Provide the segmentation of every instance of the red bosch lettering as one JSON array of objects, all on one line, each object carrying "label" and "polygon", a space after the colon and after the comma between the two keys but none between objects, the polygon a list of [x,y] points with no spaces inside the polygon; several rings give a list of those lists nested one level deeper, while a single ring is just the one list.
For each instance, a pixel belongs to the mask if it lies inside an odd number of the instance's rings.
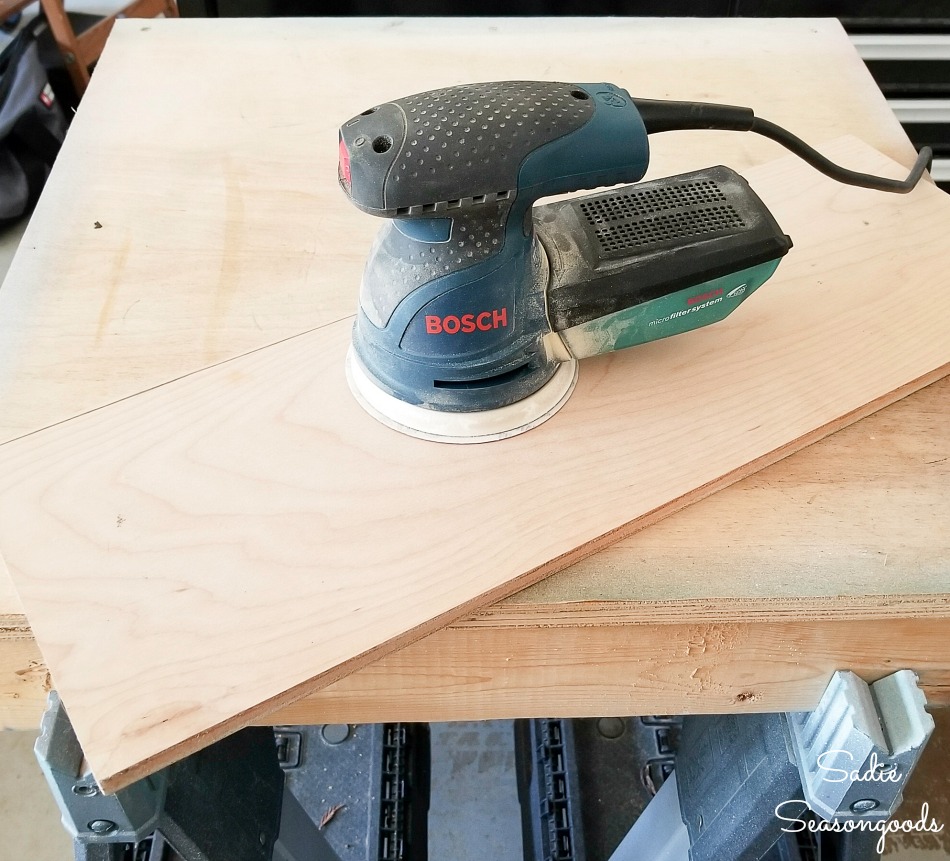
[{"label": "red bosch lettering", "polygon": [[495,329],[508,327],[508,318],[507,307],[498,309],[476,313],[467,313],[460,316],[454,315],[447,315],[443,317],[436,315],[425,315],[424,320],[426,334],[445,334],[472,333],[476,331],[486,332]]},{"label": "red bosch lettering", "polygon": [[723,291],[720,287],[716,289],[701,293],[687,299],[687,305],[690,306],[722,295]]}]

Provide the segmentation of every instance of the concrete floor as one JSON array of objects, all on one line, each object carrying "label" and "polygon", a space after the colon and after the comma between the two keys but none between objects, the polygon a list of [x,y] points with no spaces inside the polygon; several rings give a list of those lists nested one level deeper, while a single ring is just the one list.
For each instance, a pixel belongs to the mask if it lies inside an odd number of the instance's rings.
[{"label": "concrete floor", "polygon": [[72,842],[60,823],[58,811],[33,754],[34,734],[25,732],[1,732],[0,737],[0,861],[68,861],[73,858]]}]

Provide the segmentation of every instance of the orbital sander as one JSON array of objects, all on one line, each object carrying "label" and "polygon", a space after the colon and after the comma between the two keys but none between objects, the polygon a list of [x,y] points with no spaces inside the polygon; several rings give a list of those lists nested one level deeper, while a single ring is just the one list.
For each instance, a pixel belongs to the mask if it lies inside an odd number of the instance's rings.
[{"label": "orbital sander", "polygon": [[[688,129],[751,131],[772,138],[836,181],[884,191],[909,192],[932,160],[926,147],[905,180],[895,180],[859,173],[835,165],[791,133],[743,107],[635,98],[615,85],[514,81],[455,86],[417,94],[369,108],[342,125],[339,138],[339,181],[351,201],[363,211],[386,219],[371,249],[360,286],[359,307],[345,369],[350,386],[361,406],[385,424],[413,436],[445,442],[480,442],[505,438],[531,429],[552,416],[568,399],[576,382],[578,359],[683,333],[722,320],[766,282],[792,244],[748,183],[730,168],[719,166],[641,183],[649,162],[649,134]],[[599,193],[534,206],[540,198],[612,185]]]}]

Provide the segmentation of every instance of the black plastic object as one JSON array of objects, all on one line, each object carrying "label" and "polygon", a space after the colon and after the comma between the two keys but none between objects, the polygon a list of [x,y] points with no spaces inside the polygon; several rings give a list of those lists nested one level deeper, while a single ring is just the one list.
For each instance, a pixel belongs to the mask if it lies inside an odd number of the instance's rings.
[{"label": "black plastic object", "polygon": [[678,716],[651,715],[642,717],[579,719],[571,721],[580,787],[581,812],[587,861],[607,861],[672,771],[681,723]]},{"label": "black plastic object", "polygon": [[109,842],[108,832],[95,842],[74,840],[75,861],[241,861],[272,861],[282,816],[283,776],[275,754],[273,735],[269,728],[255,727],[242,730],[174,764],[167,769],[167,791],[156,831],[136,845],[122,841]]},{"label": "black plastic object", "polygon": [[163,836],[185,857],[227,858],[231,861],[269,861],[279,828],[283,775],[278,765],[269,728],[255,727],[242,730],[183,760],[170,767],[164,815],[160,828]]},{"label": "black plastic object", "polygon": [[634,100],[643,120],[648,133],[693,129],[715,129],[741,131],[751,131],[755,118],[753,110],[747,107],[698,102],[659,100],[638,98]]},{"label": "black plastic object", "polygon": [[626,834],[672,771],[682,719],[676,716],[620,717],[561,720],[520,720],[515,722],[516,756],[523,827],[524,861],[564,861],[569,858],[583,858],[587,861],[608,861]]},{"label": "black plastic object", "polygon": [[884,95],[889,98],[938,98],[942,99],[950,97],[950,62],[943,59],[871,59],[864,62]]},{"label": "black plastic object", "polygon": [[518,793],[522,812],[524,861],[586,861],[587,856],[584,847],[579,780],[572,724],[568,720],[540,719],[516,722],[516,753],[518,764]]},{"label": "black plastic object", "polygon": [[689,835],[691,861],[758,861],[781,839],[783,822],[775,814],[776,806],[791,799],[803,798],[798,768],[789,760],[783,714],[688,716],[684,719],[676,770],[681,812]]},{"label": "black plastic object", "polygon": [[554,281],[548,295],[548,312],[553,330],[558,331],[784,256],[793,244],[746,181],[730,168],[720,166],[547,205],[535,211],[539,236],[553,264]]},{"label": "black plastic object", "polygon": [[[288,790],[320,830],[334,861],[427,861],[427,816],[429,796],[429,730],[427,724],[388,723],[345,726],[301,726],[276,728],[275,734],[286,750],[292,750],[298,738],[297,766],[284,769]],[[282,743],[289,738],[293,743],[289,746]]]},{"label": "black plastic object", "polygon": [[382,725],[382,757],[380,777],[379,821],[378,836],[378,858],[382,861],[424,861],[427,857],[427,815],[429,792],[429,734],[427,725],[396,723]]},{"label": "black plastic object", "polygon": [[398,724],[342,725],[245,729],[173,765],[168,769],[168,791],[156,831],[140,843],[75,841],[76,861],[426,861],[429,788],[429,733],[428,724]]},{"label": "black plastic object", "polygon": [[882,191],[897,193],[907,193],[915,187],[932,161],[933,153],[927,146],[923,148],[906,178],[900,180],[853,171],[832,162],[796,135],[772,122],[755,116],[751,109],[737,106],[687,101],[674,101],[633,99],[643,119],[648,134],[691,129],[750,131],[769,138],[785,147],[820,172],[841,183]]}]

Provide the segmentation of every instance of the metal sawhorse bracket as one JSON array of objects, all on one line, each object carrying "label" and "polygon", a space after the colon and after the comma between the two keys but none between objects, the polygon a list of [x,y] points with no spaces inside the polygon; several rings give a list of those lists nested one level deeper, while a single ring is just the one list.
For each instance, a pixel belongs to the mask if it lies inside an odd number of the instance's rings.
[{"label": "metal sawhorse bracket", "polygon": [[[806,713],[694,716],[685,718],[674,771],[613,854],[611,861],[797,861],[807,854],[820,861],[822,846],[834,845],[833,861],[872,861],[880,856],[891,817],[901,802],[903,789],[935,727],[913,673],[907,669],[868,685],[851,672],[836,672],[815,711]],[[918,831],[927,829],[925,810]]]}]

